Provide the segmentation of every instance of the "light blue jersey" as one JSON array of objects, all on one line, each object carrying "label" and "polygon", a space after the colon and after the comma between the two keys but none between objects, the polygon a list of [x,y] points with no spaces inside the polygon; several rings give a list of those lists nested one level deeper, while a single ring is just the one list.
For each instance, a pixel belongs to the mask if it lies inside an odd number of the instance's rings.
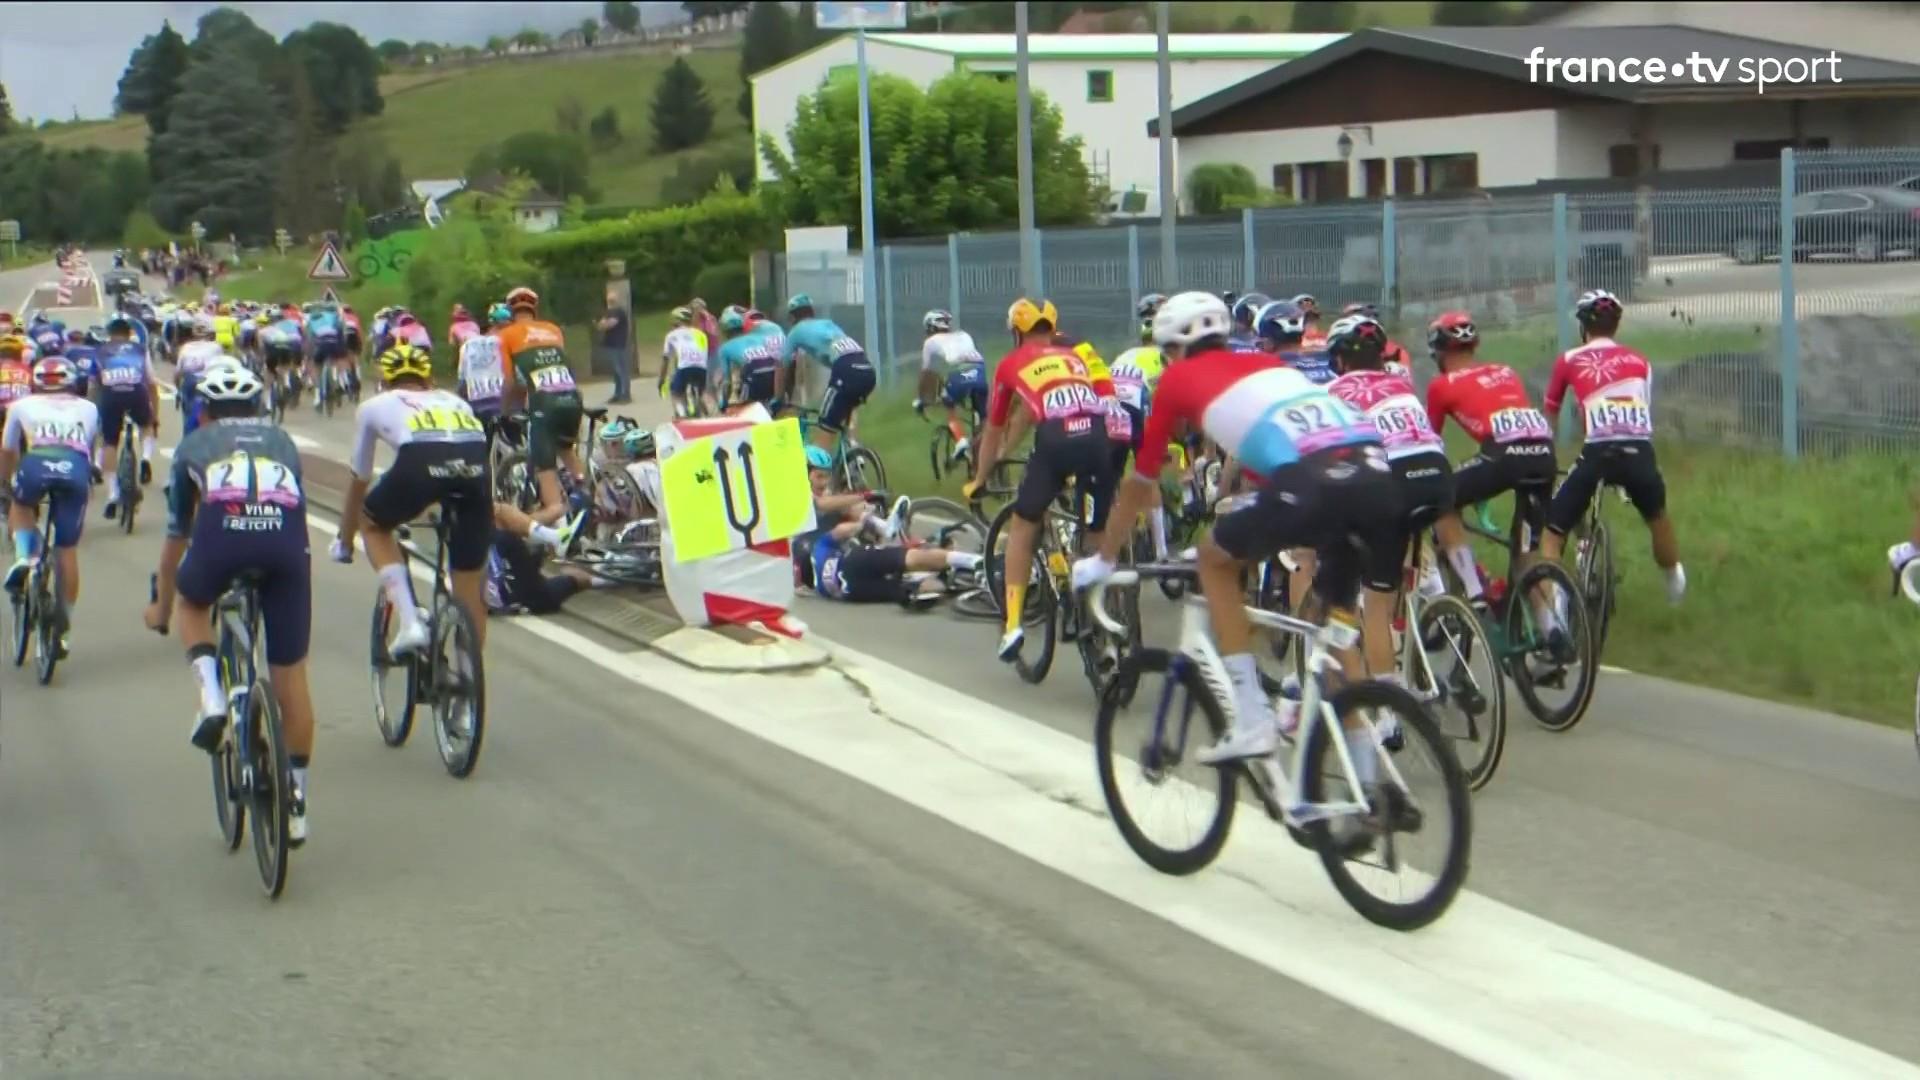
[{"label": "light blue jersey", "polygon": [[823,367],[830,368],[840,357],[852,354],[865,354],[863,347],[830,319],[816,317],[800,321],[786,335],[781,355],[783,363],[791,363],[796,353],[807,355]]}]

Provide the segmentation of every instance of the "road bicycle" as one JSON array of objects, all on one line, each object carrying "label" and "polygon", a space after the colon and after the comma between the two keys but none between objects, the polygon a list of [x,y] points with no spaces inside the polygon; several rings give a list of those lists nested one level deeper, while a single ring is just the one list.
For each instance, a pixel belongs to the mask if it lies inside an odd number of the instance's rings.
[{"label": "road bicycle", "polygon": [[34,655],[36,681],[43,686],[49,684],[60,660],[66,658],[60,642],[70,627],[70,614],[58,585],[57,554],[48,547],[48,537],[42,534],[40,554],[32,561],[27,578],[19,590],[11,594],[13,664],[22,667],[30,649]]},{"label": "road bicycle", "polygon": [[[843,430],[837,437],[833,457],[831,491],[839,493],[887,489],[887,476],[884,464],[876,452],[860,444],[852,434]],[[819,416],[819,409],[792,406],[784,414],[797,416],[803,442],[810,443],[810,434]]]},{"label": "road bicycle", "polygon": [[[1583,595],[1570,572],[1556,562],[1535,558],[1522,567],[1521,553],[1532,549],[1526,524],[1530,505],[1538,515],[1538,504],[1546,498],[1545,485],[1515,490],[1515,513],[1505,536],[1493,528],[1489,510],[1483,502],[1471,519],[1463,515],[1462,523],[1469,532],[1506,547],[1508,556],[1507,577],[1486,590],[1489,617],[1485,622],[1494,651],[1532,715],[1543,728],[1555,732],[1569,731],[1585,717],[1595,689],[1598,652],[1586,603],[1576,601]],[[1544,611],[1552,611],[1565,632],[1557,643],[1542,624]],[[1555,708],[1542,694],[1543,690],[1567,691],[1567,700]]]},{"label": "road bicycle", "polygon": [[[1336,620],[1323,627],[1282,614],[1248,608],[1254,625],[1300,637],[1309,673],[1302,687],[1301,726],[1290,738],[1293,751],[1205,767],[1212,782],[1182,780],[1174,774],[1198,747],[1226,734],[1229,677],[1210,638],[1205,600],[1191,595],[1184,602],[1180,643],[1174,651],[1142,647],[1127,657],[1102,696],[1095,731],[1096,760],[1106,805],[1128,848],[1151,867],[1172,876],[1194,874],[1216,860],[1230,833],[1241,778],[1247,781],[1265,812],[1299,844],[1315,852],[1339,894],[1362,918],[1403,932],[1428,925],[1444,913],[1465,883],[1472,833],[1469,786],[1459,763],[1425,707],[1406,689],[1379,681],[1350,682],[1328,697],[1322,683],[1340,665],[1331,651],[1355,646],[1359,629]],[[1195,841],[1168,847],[1149,836],[1122,779],[1141,782],[1140,800],[1157,791],[1212,801],[1209,818]],[[1152,564],[1118,572],[1087,594],[1088,613],[1114,635],[1125,631],[1105,610],[1105,593],[1112,587],[1137,587],[1140,578],[1179,575],[1197,592],[1197,570],[1188,564]],[[1346,720],[1360,721],[1378,765],[1376,782],[1362,785],[1343,734]],[[1402,848],[1443,831],[1439,868],[1429,871],[1410,867]],[[1136,744],[1116,731],[1125,711],[1137,701],[1149,704],[1148,730]],[[1416,795],[1402,767],[1419,757],[1429,764],[1434,790]],[[1404,747],[1390,753],[1380,736],[1382,713],[1397,717]],[[1138,695],[1143,678],[1160,676],[1160,686]],[[1195,730],[1196,710],[1205,730]]]},{"label": "road bicycle", "polygon": [[[433,563],[433,584],[427,612],[428,643],[420,650],[396,658],[388,650],[393,614],[384,586],[378,589],[372,611],[370,664],[375,718],[385,744],[395,748],[405,745],[411,731],[416,707],[424,703],[433,709],[437,747],[445,769],[456,779],[470,776],[478,762],[485,729],[485,675],[477,628],[472,615],[451,596],[447,565],[449,520],[444,508],[428,516],[438,544]],[[401,543],[403,565],[411,572],[411,529],[403,525],[396,533]],[[389,708],[387,693],[389,675],[402,679],[403,695],[398,706]]]},{"label": "road bicycle", "polygon": [[[516,411],[486,422],[489,433],[489,454],[495,501],[512,505],[524,513],[531,514],[539,510],[542,504],[537,473],[530,463],[528,441],[532,419],[527,411]],[[595,431],[609,411],[604,407],[582,409],[586,425],[585,435],[574,445],[587,448],[579,454],[586,477],[574,479],[564,462],[557,465],[563,491],[576,487],[592,494],[597,488],[601,471],[593,452]]]},{"label": "road bicycle", "polygon": [[928,415],[924,401],[915,411],[933,427],[929,444],[929,459],[931,475],[936,484],[949,474],[959,472],[963,478],[970,477],[974,450],[979,444],[981,417],[968,403],[962,403],[960,410],[966,414],[968,449],[961,451],[946,420]]},{"label": "road bicycle", "polygon": [[1417,586],[1417,569],[1432,553],[1421,528],[1415,532],[1409,568],[1397,601],[1400,633],[1398,668],[1409,688],[1434,715],[1438,728],[1453,741],[1457,757],[1465,746],[1475,751],[1461,762],[1470,787],[1477,791],[1490,782],[1503,756],[1506,731],[1506,695],[1503,669],[1479,615],[1461,598],[1449,593],[1426,595]]},{"label": "road bicycle", "polygon": [[1604,514],[1606,496],[1612,492],[1622,503],[1630,501],[1625,491],[1616,485],[1603,483],[1597,491],[1574,534],[1576,555],[1574,575],[1586,604],[1594,636],[1596,657],[1603,653],[1611,622],[1617,608],[1617,592],[1620,576],[1614,557],[1613,539]]},{"label": "road bicycle", "polygon": [[139,456],[140,434],[134,418],[130,415],[123,420],[116,465],[116,476],[120,497],[117,513],[122,530],[130,535],[133,531],[136,511],[144,496],[144,491],[139,482]]},{"label": "road bicycle", "polygon": [[[253,846],[262,887],[270,898],[277,899],[285,889],[291,847],[290,820],[296,795],[279,703],[266,666],[260,662],[261,634],[260,574],[251,570],[236,576],[214,604],[217,667],[230,722],[220,746],[210,759],[216,821],[228,852],[237,851],[246,832],[246,820],[251,814]],[[150,597],[158,598],[157,577],[150,577]]]},{"label": "road bicycle", "polygon": [[[1039,655],[1030,662],[1024,646],[1013,662],[1017,673],[1026,682],[1037,685],[1050,672],[1058,641],[1074,642],[1081,656],[1083,670],[1097,696],[1127,654],[1141,644],[1137,588],[1123,588],[1120,593],[1125,611],[1125,629],[1117,635],[1108,633],[1102,624],[1089,620],[1070,584],[1071,562],[1080,556],[1092,513],[1092,494],[1073,486],[1048,508],[1034,546],[1030,581],[1020,621],[1029,638],[1037,640]],[[987,529],[985,545],[988,586],[1001,613],[1005,613],[1005,546],[1016,503],[1010,502],[997,513]],[[1122,551],[1122,563],[1132,562],[1130,549]]]}]

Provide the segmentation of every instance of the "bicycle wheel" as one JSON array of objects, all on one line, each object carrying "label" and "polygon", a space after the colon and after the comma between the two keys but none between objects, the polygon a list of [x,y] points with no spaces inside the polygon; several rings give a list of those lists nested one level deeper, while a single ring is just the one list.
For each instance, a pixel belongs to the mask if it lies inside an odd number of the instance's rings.
[{"label": "bicycle wheel", "polygon": [[1051,669],[1058,642],[1062,602],[1056,593],[1052,577],[1037,561],[1035,568],[1039,575],[1030,587],[1025,601],[1022,622],[1029,638],[1038,637],[1039,654],[1033,660],[1027,659],[1025,645],[1013,663],[1018,675],[1028,684],[1037,684],[1045,680]]},{"label": "bicycle wheel", "polygon": [[[1377,727],[1381,712],[1397,715],[1405,743],[1398,754],[1377,750],[1378,781],[1367,791],[1374,808],[1365,823],[1353,817],[1313,822],[1305,828],[1336,890],[1364,919],[1386,928],[1407,931],[1429,925],[1448,909],[1467,877],[1471,845],[1471,798],[1466,778],[1447,740],[1411,692],[1391,684],[1366,680],[1346,686],[1331,700],[1336,715],[1342,718],[1363,709]],[[1355,799],[1349,778],[1333,745],[1335,727],[1323,721],[1309,724],[1303,754],[1302,796],[1311,805]],[[1439,867],[1432,871],[1408,867],[1401,852],[1406,836],[1426,839],[1443,827]],[[1408,774],[1421,765],[1421,795]]]},{"label": "bicycle wheel", "polygon": [[514,506],[524,513],[531,513],[539,508],[539,495],[537,481],[523,452],[515,451],[502,459],[500,466],[494,473],[494,491],[496,500]]},{"label": "bicycle wheel", "polygon": [[985,620],[996,620],[1002,617],[998,604],[988,589],[983,587],[960,592],[954,596],[951,605],[956,613],[967,618]]},{"label": "bicycle wheel", "polygon": [[956,444],[949,429],[943,425],[937,425],[929,443],[929,460],[932,479],[937,485],[948,472],[948,464],[952,459],[952,452]]},{"label": "bicycle wheel", "polygon": [[237,851],[244,833],[245,804],[240,795],[239,764],[233,739],[225,739],[217,753],[209,756],[216,813],[216,821],[228,852]]},{"label": "bicycle wheel", "polygon": [[43,577],[40,594],[35,605],[37,611],[35,634],[36,679],[43,686],[49,685],[60,659],[60,636],[66,624],[67,614],[64,603],[56,592],[48,591],[48,579]]},{"label": "bicycle wheel", "polygon": [[[417,664],[412,658],[395,658],[389,654],[387,644],[390,639],[392,609],[383,589],[377,588],[371,623],[370,662],[374,716],[384,742],[391,747],[404,746],[410,734],[414,711],[418,703]],[[397,707],[389,704],[389,686],[398,677],[401,693]]]},{"label": "bicycle wheel", "polygon": [[1416,671],[1404,672],[1433,713],[1437,729],[1451,741],[1473,791],[1488,784],[1503,757],[1506,728],[1506,696],[1502,667],[1474,610],[1457,596],[1444,595],[1420,599],[1416,640],[1425,658]]},{"label": "bicycle wheel", "polygon": [[251,769],[251,784],[248,790],[254,826],[251,835],[261,882],[269,898],[278,899],[286,883],[289,844],[288,819],[292,796],[291,769],[285,744],[280,711],[268,677],[257,674],[246,696],[248,759]]},{"label": "bicycle wheel", "polygon": [[883,490],[887,488],[886,472],[878,455],[867,447],[855,446],[847,448],[843,468],[849,491]]},{"label": "bicycle wheel", "polygon": [[485,683],[483,662],[477,630],[466,609],[453,600],[442,598],[436,611],[433,628],[432,659],[427,666],[435,681],[433,697],[436,739],[442,761],[451,776],[463,779],[471,775],[478,762],[485,729]]},{"label": "bicycle wheel", "polygon": [[[1553,732],[1567,732],[1584,717],[1595,689],[1596,650],[1588,614],[1572,576],[1559,564],[1541,561],[1527,568],[1510,591],[1505,623],[1509,673],[1523,701],[1541,726]],[[1536,656],[1549,653],[1548,636],[1536,630],[1536,604],[1550,604],[1564,626],[1566,640],[1558,655]],[[1565,702],[1555,707],[1541,694],[1542,689],[1568,692]]]},{"label": "bicycle wheel", "polygon": [[[1126,845],[1146,864],[1167,875],[1185,876],[1201,870],[1217,858],[1229,834],[1235,810],[1238,769],[1204,766],[1192,762],[1192,754],[1224,733],[1226,718],[1191,661],[1162,649],[1141,649],[1127,656],[1102,696],[1094,733],[1097,766],[1106,806]],[[1204,824],[1191,839],[1160,843],[1143,824],[1147,796],[1163,793],[1173,796],[1184,810],[1210,802],[1209,808],[1180,816],[1191,822],[1204,811]],[[1145,722],[1136,734],[1122,735],[1116,729],[1142,703]],[[1161,681],[1143,696],[1137,692],[1142,677],[1161,676]],[[1193,765],[1190,778],[1174,775],[1184,763]],[[1136,781],[1140,789],[1130,796],[1123,781]],[[1207,730],[1193,731],[1196,710]],[[1176,704],[1176,690],[1185,693]]]},{"label": "bicycle wheel", "polygon": [[354,265],[357,277],[363,280],[379,276],[382,268],[381,260],[370,254],[366,254],[357,258]]},{"label": "bicycle wheel", "polygon": [[1589,527],[1579,541],[1576,575],[1588,611],[1595,642],[1595,656],[1603,652],[1615,604],[1614,558],[1611,534],[1605,523],[1596,514],[1590,517]]},{"label": "bicycle wheel", "polygon": [[123,430],[122,445],[116,469],[120,498],[119,512],[123,531],[129,534],[133,533],[135,516],[140,494],[138,483],[137,452]]},{"label": "bicycle wheel", "polygon": [[31,604],[25,589],[10,596],[12,661],[15,667],[23,667],[33,635]]}]

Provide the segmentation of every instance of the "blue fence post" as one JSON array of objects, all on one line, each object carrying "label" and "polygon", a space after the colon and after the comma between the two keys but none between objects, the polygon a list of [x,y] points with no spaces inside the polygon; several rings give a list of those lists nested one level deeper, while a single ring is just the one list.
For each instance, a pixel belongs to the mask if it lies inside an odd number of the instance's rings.
[{"label": "blue fence post", "polygon": [[1251,293],[1257,291],[1257,274],[1254,221],[1254,211],[1250,206],[1242,210],[1242,236],[1243,272],[1242,293]]},{"label": "blue fence post", "polygon": [[1130,224],[1127,228],[1128,258],[1128,283],[1130,298],[1130,310],[1137,311],[1143,293],[1139,243],[1139,226]]},{"label": "blue fence post", "polygon": [[[1571,264],[1572,258],[1568,197],[1565,193],[1554,193],[1551,202],[1554,270],[1554,305],[1556,321],[1556,347],[1561,353],[1572,347],[1575,337],[1571,310],[1572,302]],[[1574,410],[1563,407],[1555,419],[1561,440],[1571,440],[1578,435],[1575,425]]]},{"label": "blue fence post", "polygon": [[1381,286],[1378,306],[1384,318],[1397,320],[1399,316],[1397,300],[1397,207],[1394,199],[1388,198],[1382,202],[1381,231]]},{"label": "blue fence post", "polygon": [[958,234],[949,234],[948,240],[949,300],[948,310],[955,315],[956,319],[960,318],[961,298],[959,244]]},{"label": "blue fence post", "polygon": [[1034,234],[1035,268],[1034,272],[1036,295],[1034,299],[1039,300],[1045,298],[1047,289],[1044,256],[1044,230],[1036,228]]},{"label": "blue fence post", "polygon": [[1799,457],[1798,398],[1800,364],[1793,252],[1797,243],[1793,208],[1797,174],[1794,150],[1790,146],[1781,152],[1779,243],[1780,259],[1780,313],[1778,339],[1781,393],[1782,439],[1783,452],[1790,461]]},{"label": "blue fence post", "polygon": [[884,303],[881,312],[884,323],[884,351],[885,362],[882,367],[882,384],[891,383],[896,358],[894,305],[895,282],[892,265],[893,248],[891,244],[881,247]]}]

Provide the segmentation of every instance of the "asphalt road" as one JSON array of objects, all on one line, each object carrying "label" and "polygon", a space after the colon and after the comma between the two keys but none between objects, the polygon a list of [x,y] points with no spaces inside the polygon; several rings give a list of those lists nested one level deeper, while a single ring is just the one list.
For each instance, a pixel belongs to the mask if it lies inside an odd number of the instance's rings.
[{"label": "asphalt road", "polygon": [[[659,658],[627,654],[568,620],[497,622],[488,654],[492,725],[480,772],[464,784],[444,776],[429,744],[385,749],[368,716],[364,660],[371,572],[316,560],[314,658],[321,731],[312,787],[314,834],[277,905],[260,897],[246,853],[225,856],[214,835],[205,759],[185,741],[193,694],[178,645],[138,626],[160,526],[150,514],[131,539],[102,529],[95,510],[73,657],[47,689],[7,667],[0,684],[0,1074],[245,1075],[1073,1076],[1413,1075],[1902,1075],[1891,1058],[1805,1069],[1781,1056],[1832,1039],[1920,1060],[1907,990],[1920,963],[1920,769],[1908,734],[1624,674],[1607,674],[1589,719],[1570,736],[1544,735],[1515,713],[1503,771],[1477,799],[1472,894],[1428,933],[1391,936],[1347,914],[1312,867],[1293,876],[1243,823],[1220,868],[1176,883],[1133,863],[1101,815],[1023,771],[1053,764],[1037,748],[1066,744],[1062,767],[1089,784],[1091,695],[1069,664],[1032,689],[993,659],[990,625],[804,600],[799,613],[878,689],[830,697],[832,676],[734,676],[702,683]],[[1582,1052],[1640,1053],[1669,1039],[1685,1049],[1733,1045],[1753,1056],[1717,1069],[1678,1052],[1660,1067],[1579,1068]],[[993,796],[1026,829],[982,825],[982,796],[951,777],[985,765],[1029,787]],[[288,424],[315,454],[341,456],[351,427],[302,414]],[[1308,961],[1333,954],[1393,975],[1358,987]],[[1262,874],[1295,882],[1227,906],[1220,892]],[[1793,1017],[1811,1028],[1754,1030],[1742,1008]],[[1658,1012],[1667,1000],[1700,1001],[1709,1021]],[[1269,947],[1288,926],[1307,934],[1277,961]],[[1543,1031],[1521,1057],[1500,1032]],[[1420,993],[1442,976],[1474,992]]]}]

